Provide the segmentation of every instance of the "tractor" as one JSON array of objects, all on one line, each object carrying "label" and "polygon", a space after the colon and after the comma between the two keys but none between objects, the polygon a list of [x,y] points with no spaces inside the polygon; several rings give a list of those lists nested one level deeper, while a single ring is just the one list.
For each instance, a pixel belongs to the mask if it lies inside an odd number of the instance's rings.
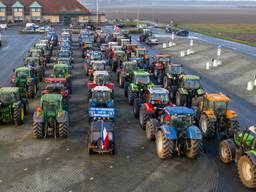
[{"label": "tractor", "polygon": [[127,45],[131,43],[130,39],[121,39],[120,42],[121,47],[122,45],[122,49],[124,49]]},{"label": "tractor", "polygon": [[41,82],[43,79],[45,75],[45,70],[44,66],[40,63],[40,59],[37,57],[26,57],[25,60],[24,66],[26,66],[30,68],[31,68],[32,71],[34,71],[35,75],[38,79]]},{"label": "tractor", "polygon": [[65,78],[67,80],[67,84],[69,91],[70,94],[72,94],[72,77],[69,66],[66,64],[55,64],[53,67],[53,73],[51,75],[52,78]]},{"label": "tractor", "polygon": [[90,127],[88,130],[88,141],[87,139],[88,147],[88,152],[89,154],[98,153],[109,153],[113,155],[115,154],[115,141],[114,124],[113,126],[115,115],[115,110],[112,108],[90,108],[89,111],[89,118],[94,120],[90,122]]},{"label": "tractor", "polygon": [[66,110],[70,109],[69,108],[69,99],[70,95],[69,93],[67,80],[64,78],[45,78],[44,81],[46,84],[41,93],[41,95],[50,94],[58,94],[62,95],[63,99],[63,105]]},{"label": "tractor", "polygon": [[44,57],[46,59],[46,63],[49,63],[50,59],[49,49],[48,48],[47,44],[42,43],[39,43],[35,44],[34,48],[39,49],[41,49]]},{"label": "tractor", "polygon": [[229,138],[229,137],[233,137],[233,134],[238,130],[239,126],[238,118],[237,113],[233,111],[228,109],[228,105],[230,101],[230,98],[225,95],[221,93],[217,94],[205,94],[202,101],[198,105],[196,118],[198,122],[203,135],[206,138],[212,138],[217,134],[218,137],[222,135]]},{"label": "tractor", "polygon": [[164,108],[164,107],[168,106],[172,107],[174,105],[170,102],[169,97],[169,91],[163,88],[159,87],[154,87],[145,91],[145,94],[143,99],[142,104],[139,110],[139,113],[138,111],[134,111],[134,116],[135,114],[138,118],[139,116],[139,122],[142,129],[145,129],[147,121],[151,118],[154,118],[160,120],[160,115],[161,115]]},{"label": "tractor", "polygon": [[124,48],[126,51],[127,59],[132,58],[130,57],[135,57],[135,52],[138,47],[138,45],[136,44],[127,44]]},{"label": "tractor", "polygon": [[172,89],[172,87],[177,87],[180,77],[183,73],[184,72],[183,65],[179,64],[169,64],[171,65],[166,65],[163,72],[163,80],[159,80],[162,82],[163,82],[163,87],[167,89]]},{"label": "tractor", "polygon": [[137,63],[138,62],[132,61],[126,61],[125,63],[124,61],[122,68],[119,68],[117,74],[117,81],[120,87],[123,88],[124,88],[125,81],[126,82],[130,82],[131,80],[131,76],[133,72],[134,71],[138,70]]},{"label": "tractor", "polygon": [[104,60],[100,60],[94,61],[94,60],[90,62],[90,65],[86,65],[85,68],[86,66],[85,70],[87,73],[89,77],[89,81],[90,79],[92,82],[93,78],[93,75],[95,71],[99,71],[110,70],[107,66],[106,61]]},{"label": "tractor", "polygon": [[219,145],[219,155],[222,162],[226,164],[230,164],[233,161],[237,163],[237,168],[239,177],[243,185],[248,188],[256,189],[256,126],[251,126],[247,128],[242,130],[240,130],[235,132],[233,139],[230,138],[225,140],[221,141]]},{"label": "tractor", "polygon": [[137,70],[139,71],[134,71],[132,75],[132,79],[130,84],[125,83],[125,94],[127,91],[128,101],[129,105],[134,105],[134,111],[138,112],[143,98],[146,90],[153,87],[154,85],[150,80],[150,75],[149,73],[142,70]]},{"label": "tractor", "polygon": [[106,71],[95,71],[93,74],[93,81],[88,83],[87,85],[88,91],[88,98],[91,98],[92,93],[92,89],[96,87],[97,86],[105,86],[112,90],[112,93],[114,93],[114,83],[111,82],[111,78],[110,74]]},{"label": "tractor", "polygon": [[151,37],[152,35],[152,31],[149,29],[143,29],[142,33],[139,38],[140,42],[145,42],[147,38]]},{"label": "tractor", "polygon": [[175,154],[179,155],[184,154],[189,158],[194,159],[200,156],[202,145],[202,135],[200,130],[197,126],[193,125],[194,117],[194,112],[192,109],[185,107],[168,107],[170,106],[164,108],[161,116],[160,121],[154,118],[147,121],[146,128],[146,136],[148,140],[156,140],[156,155],[161,159],[173,158]]},{"label": "tractor", "polygon": [[19,87],[20,89],[20,94],[22,98],[35,98],[38,88],[38,80],[34,73],[33,72],[29,67],[19,67],[15,69],[11,79],[11,83],[13,87]]},{"label": "tractor", "polygon": [[146,71],[150,71],[150,66],[147,62],[146,64],[145,61],[143,57],[132,57],[128,59],[130,60],[128,61],[132,61],[137,63],[137,67],[140,69],[142,69]]},{"label": "tractor", "polygon": [[170,65],[171,64],[171,60],[172,56],[173,55],[167,54],[163,55],[156,55],[156,59],[153,63],[152,61],[151,67],[152,65],[151,70],[153,73],[155,78],[157,78],[157,82],[160,84],[162,84],[163,80],[164,72],[165,67]]},{"label": "tractor", "polygon": [[25,118],[25,114],[28,114],[29,112],[29,105],[27,99],[23,98],[21,98],[20,93],[20,88],[16,87],[7,87],[3,88],[0,88],[0,124],[11,122],[12,122],[17,126],[23,124]]},{"label": "tractor", "polygon": [[185,106],[190,108],[194,106],[197,106],[200,101],[205,93],[205,92],[201,85],[200,81],[200,77],[193,75],[181,75],[178,83],[177,87],[175,87],[173,86],[171,90],[171,98],[172,98],[176,101],[176,105],[179,106]]},{"label": "tractor", "polygon": [[122,66],[123,62],[126,61],[127,57],[126,59],[126,55],[124,51],[114,51],[113,54],[114,54],[111,60],[112,71],[114,71],[115,72],[118,68]]},{"label": "tractor", "polygon": [[135,57],[140,58],[144,58],[144,63],[148,64],[149,66],[150,62],[150,58],[148,52],[149,51],[145,48],[143,48],[139,47],[141,48],[136,48],[135,51]]},{"label": "tractor", "polygon": [[64,109],[63,103],[63,99],[62,95],[58,94],[46,94],[41,97],[40,105],[36,108],[36,109],[33,116],[33,136],[38,139],[46,138],[47,137],[52,136],[55,138],[59,137],[60,138],[67,138],[69,133],[69,112]]},{"label": "tractor", "polygon": [[43,54],[43,51],[40,49],[35,48],[31,48],[29,51],[28,57],[34,57],[39,59],[40,63],[40,65],[42,65],[45,69],[46,65],[46,60]]},{"label": "tractor", "polygon": [[91,90],[91,94],[89,98],[89,108],[113,108],[114,104],[113,98],[113,94],[112,90],[105,86],[96,86]]}]

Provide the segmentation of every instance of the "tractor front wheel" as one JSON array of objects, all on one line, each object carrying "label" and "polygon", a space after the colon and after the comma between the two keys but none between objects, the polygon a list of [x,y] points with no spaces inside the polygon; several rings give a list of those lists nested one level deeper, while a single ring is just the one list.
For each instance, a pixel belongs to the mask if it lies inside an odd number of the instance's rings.
[{"label": "tractor front wheel", "polygon": [[213,122],[209,121],[208,117],[206,115],[202,115],[200,118],[199,122],[199,126],[204,137],[207,138],[213,138],[215,135],[215,122]]},{"label": "tractor front wheel", "polygon": [[129,105],[133,105],[134,101],[134,100],[137,96],[137,94],[133,92],[129,89],[128,90],[128,101]]},{"label": "tractor front wheel", "polygon": [[176,101],[176,105],[179,106],[184,106],[185,104],[185,99],[184,95],[180,94],[182,93],[177,92],[176,95],[175,99]]},{"label": "tractor front wheel", "polygon": [[157,119],[151,119],[147,121],[146,124],[146,138],[150,141],[154,140],[155,138],[155,131],[159,125],[159,123]]},{"label": "tractor front wheel", "polygon": [[128,95],[128,91],[129,83],[125,81],[124,84],[124,94],[126,98]]},{"label": "tractor front wheel", "polygon": [[123,77],[119,75],[119,84],[120,88],[124,88],[124,78]]},{"label": "tractor front wheel", "polygon": [[202,142],[201,140],[195,140],[191,139],[187,141],[187,146],[188,144],[187,148],[188,147],[186,151],[186,156],[191,159],[195,159],[195,158],[199,157],[201,148]]},{"label": "tractor front wheel", "polygon": [[18,106],[14,108],[13,117],[14,124],[17,126],[20,125],[22,125],[24,121],[24,117],[25,113],[24,108],[23,106]]},{"label": "tractor front wheel", "polygon": [[172,158],[174,156],[175,148],[175,141],[173,140],[167,139],[164,134],[163,131],[159,130],[157,133],[156,140],[156,152],[159,158],[162,159]]},{"label": "tractor front wheel", "polygon": [[163,82],[163,76],[162,72],[158,72],[160,73],[157,75],[157,82],[160,86]]},{"label": "tractor front wheel", "polygon": [[28,86],[28,97],[30,98],[34,98],[36,94],[36,86],[35,85],[32,85]]},{"label": "tractor front wheel", "polygon": [[44,127],[42,123],[33,123],[33,137],[38,139],[42,139],[44,136]]},{"label": "tractor front wheel", "polygon": [[222,161],[222,162],[227,164],[232,162],[235,157],[235,153],[236,147],[234,141],[230,139],[226,139],[228,140],[223,140],[219,145],[219,156]]},{"label": "tractor front wheel", "polygon": [[145,107],[143,104],[140,108],[139,116],[139,120],[140,126],[143,130],[146,128],[146,124],[148,119],[148,113],[147,115]]},{"label": "tractor front wheel", "polygon": [[171,83],[168,77],[166,75],[163,80],[163,87],[166,89],[168,89]]},{"label": "tractor front wheel", "polygon": [[68,133],[69,127],[68,122],[62,122],[64,123],[60,123],[59,126],[59,137],[62,138],[67,138],[68,137]]},{"label": "tractor front wheel", "polygon": [[133,108],[133,113],[136,118],[140,117],[139,116],[140,108],[142,102],[140,98],[136,98],[134,99]]},{"label": "tractor front wheel", "polygon": [[244,155],[240,157],[237,164],[238,169],[238,173],[241,181],[246,187],[251,188],[256,188],[256,164],[254,164],[252,159],[248,156],[246,155]]}]

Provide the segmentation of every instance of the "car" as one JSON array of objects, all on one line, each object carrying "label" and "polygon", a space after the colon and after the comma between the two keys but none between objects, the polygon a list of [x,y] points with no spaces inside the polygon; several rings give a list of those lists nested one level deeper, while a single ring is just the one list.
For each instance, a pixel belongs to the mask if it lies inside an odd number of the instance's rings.
[{"label": "car", "polygon": [[179,36],[185,37],[189,36],[189,31],[187,30],[180,30],[176,32],[176,35]]}]

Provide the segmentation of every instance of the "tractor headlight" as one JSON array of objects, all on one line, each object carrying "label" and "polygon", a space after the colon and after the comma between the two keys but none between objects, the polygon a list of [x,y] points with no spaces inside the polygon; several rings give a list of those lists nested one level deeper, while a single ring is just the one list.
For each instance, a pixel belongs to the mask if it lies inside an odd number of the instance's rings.
[{"label": "tractor headlight", "polygon": [[111,142],[113,139],[113,134],[114,133],[110,132],[108,134],[108,138]]}]

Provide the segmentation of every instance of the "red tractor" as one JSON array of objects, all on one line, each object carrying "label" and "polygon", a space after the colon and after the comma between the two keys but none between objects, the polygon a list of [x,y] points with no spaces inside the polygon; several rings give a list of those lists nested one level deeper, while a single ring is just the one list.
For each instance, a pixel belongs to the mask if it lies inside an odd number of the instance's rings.
[{"label": "red tractor", "polygon": [[149,89],[145,92],[144,99],[145,99],[143,104],[141,105],[139,113],[139,122],[142,129],[145,129],[147,121],[151,118],[154,118],[159,119],[160,115],[161,115],[164,108],[164,107],[168,106],[173,107],[174,105],[170,102],[169,95],[169,91],[163,88],[159,87],[154,87]]},{"label": "red tractor", "polygon": [[111,77],[109,73],[110,72],[104,71],[95,71],[93,74],[93,81],[88,83],[87,85],[88,91],[88,98],[91,98],[92,90],[94,88],[97,86],[103,86],[107,87],[112,90],[112,94],[114,91],[114,83],[111,82]]}]

